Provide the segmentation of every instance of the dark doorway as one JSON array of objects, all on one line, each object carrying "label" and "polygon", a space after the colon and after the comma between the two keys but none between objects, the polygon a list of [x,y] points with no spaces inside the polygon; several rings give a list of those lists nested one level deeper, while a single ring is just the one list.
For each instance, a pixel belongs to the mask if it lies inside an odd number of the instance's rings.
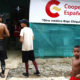
[{"label": "dark doorway", "polygon": [[[20,32],[20,27],[19,20],[23,19],[27,19],[28,21],[29,17],[29,7],[26,6],[28,5],[19,5],[15,6],[12,6],[10,14],[11,26],[12,27],[11,31],[12,31],[11,35],[11,36],[15,35],[13,34],[12,33],[14,33],[16,29],[15,27],[18,27],[19,29],[18,31]],[[16,35],[16,37],[17,37],[17,36]]]},{"label": "dark doorway", "polygon": [[[9,21],[10,19],[9,25],[9,29],[11,36],[9,40],[8,41],[8,45],[9,43],[8,48],[9,49],[15,49],[19,50],[21,45],[20,46],[19,40],[19,36],[21,28],[19,21],[20,20],[25,18],[25,19],[29,20],[29,7],[30,1],[28,0],[23,0],[23,2],[17,0],[17,1],[14,2],[16,3],[12,2],[14,3],[10,2],[11,3],[10,6],[10,13],[9,11],[10,16]],[[27,1],[27,2],[26,3],[26,1]],[[13,45],[13,46],[12,47],[12,45]]]},{"label": "dark doorway", "polygon": [[12,7],[11,12],[11,16],[10,14],[11,18],[12,22],[14,20],[19,20],[24,18],[29,19],[29,9],[26,5],[22,6],[21,5],[19,6],[20,5]]}]

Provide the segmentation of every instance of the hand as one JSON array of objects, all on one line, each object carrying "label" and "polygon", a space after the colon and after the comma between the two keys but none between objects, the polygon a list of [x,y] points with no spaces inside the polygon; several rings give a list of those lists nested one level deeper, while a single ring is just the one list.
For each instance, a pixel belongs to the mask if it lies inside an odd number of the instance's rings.
[{"label": "hand", "polygon": [[75,76],[77,77],[75,78],[80,78],[80,74],[79,74]]}]

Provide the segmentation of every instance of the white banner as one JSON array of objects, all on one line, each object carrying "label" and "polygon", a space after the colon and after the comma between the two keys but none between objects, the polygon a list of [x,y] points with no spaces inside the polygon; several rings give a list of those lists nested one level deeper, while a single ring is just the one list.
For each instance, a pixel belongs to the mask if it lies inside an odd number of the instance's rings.
[{"label": "white banner", "polygon": [[30,12],[29,21],[33,23],[53,23],[68,24],[80,24],[80,1],[76,0],[31,0],[30,3]]}]

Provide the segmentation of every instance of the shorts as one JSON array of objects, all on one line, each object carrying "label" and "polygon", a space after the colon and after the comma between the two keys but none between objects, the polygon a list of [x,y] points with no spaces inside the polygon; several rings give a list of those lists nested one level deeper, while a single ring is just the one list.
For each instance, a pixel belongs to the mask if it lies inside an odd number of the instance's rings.
[{"label": "shorts", "polygon": [[7,53],[5,45],[5,43],[4,39],[2,40],[0,40],[0,60],[4,60],[7,59]]},{"label": "shorts", "polygon": [[32,50],[30,51],[22,51],[22,62],[25,62],[23,63],[28,62],[28,60],[34,61],[35,60],[34,51]]},{"label": "shorts", "polygon": [[5,39],[0,39],[0,51],[3,51],[5,47],[4,40]]},{"label": "shorts", "polygon": [[8,58],[7,56],[7,52],[5,51],[0,51],[0,60],[4,60]]},{"label": "shorts", "polygon": [[76,78],[73,76],[71,76],[70,80],[80,80],[80,78]]}]

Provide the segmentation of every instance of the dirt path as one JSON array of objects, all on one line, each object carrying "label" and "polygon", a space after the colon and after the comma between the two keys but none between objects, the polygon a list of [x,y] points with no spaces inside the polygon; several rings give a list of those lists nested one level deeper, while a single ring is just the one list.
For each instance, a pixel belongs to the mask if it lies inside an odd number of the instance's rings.
[{"label": "dirt path", "polygon": [[[38,64],[41,75],[42,76],[37,76],[33,74],[35,71],[35,69],[32,63],[33,62],[29,62],[30,66],[29,67],[29,76],[30,74],[29,78],[37,78],[50,77],[61,77],[61,76],[65,77],[69,77],[71,75],[69,73],[71,69],[71,58],[55,58],[51,59],[36,59],[36,60]],[[10,70],[8,76],[8,78],[14,77],[19,78],[24,78],[26,77],[22,75],[25,71],[25,67],[23,63],[22,63],[20,64],[19,64],[17,68],[13,69]]]},{"label": "dirt path", "polygon": [[[36,59],[41,75],[42,76],[37,76],[33,74],[35,71],[35,69],[31,61],[29,63],[29,76],[30,80],[31,80],[31,78],[34,80],[39,80],[37,79],[42,80],[44,79],[42,78],[46,78],[43,80],[57,80],[58,77],[60,78],[58,80],[62,79],[63,77],[63,80],[65,76],[66,79],[69,79],[70,76],[69,73],[71,69],[71,65],[72,61],[71,58],[52,58],[42,59],[38,58]],[[22,75],[25,71],[25,66],[23,62],[22,64],[21,57],[21,52],[19,51],[14,52],[16,51],[9,51],[8,53],[8,57],[9,57],[7,61],[6,59],[6,70],[9,70],[7,71],[6,72],[6,78],[4,79],[1,78],[0,80],[20,80],[18,79],[22,80],[20,79],[24,80],[23,79],[25,80],[26,78],[26,77]],[[55,78],[56,76],[57,78]],[[46,79],[47,78],[49,79]]]}]

